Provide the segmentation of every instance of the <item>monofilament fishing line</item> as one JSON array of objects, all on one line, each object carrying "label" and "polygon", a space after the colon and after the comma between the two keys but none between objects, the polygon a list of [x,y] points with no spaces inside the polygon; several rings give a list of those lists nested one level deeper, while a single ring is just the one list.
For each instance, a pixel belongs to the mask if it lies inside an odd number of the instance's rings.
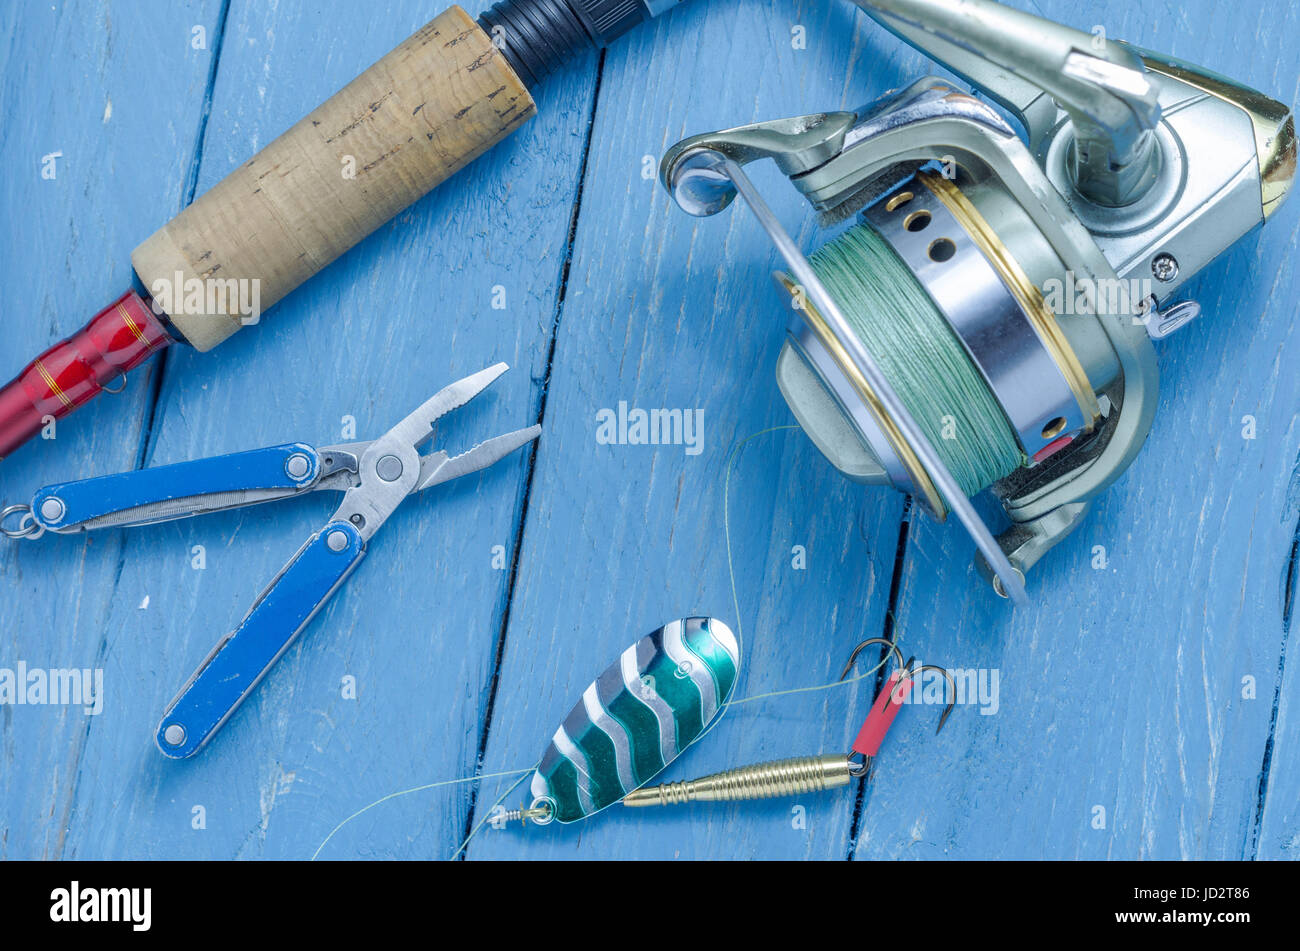
[{"label": "monofilament fishing line", "polygon": [[810,263],[929,440],[968,497],[976,494],[1027,463],[1012,427],[950,325],[898,255],[880,235],[869,226],[860,223],[812,254]]}]

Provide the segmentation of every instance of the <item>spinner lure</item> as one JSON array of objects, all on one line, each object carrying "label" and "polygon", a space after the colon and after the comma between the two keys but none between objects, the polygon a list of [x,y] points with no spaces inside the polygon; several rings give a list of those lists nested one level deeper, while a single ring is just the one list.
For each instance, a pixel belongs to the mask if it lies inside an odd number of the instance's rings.
[{"label": "spinner lure", "polygon": [[890,728],[923,672],[932,671],[944,678],[950,699],[936,729],[936,734],[941,731],[956,702],[956,683],[947,670],[931,665],[916,665],[913,657],[904,662],[901,652],[893,642],[883,638],[873,638],[862,642],[853,651],[840,677],[842,682],[852,670],[860,653],[868,647],[879,644],[898,662],[875,700],[848,753],[803,757],[767,762],[713,774],[699,779],[637,790],[624,799],[624,805],[636,807],[682,804],[699,801],[742,801],[797,795],[849,786],[853,779],[866,779]]},{"label": "spinner lure", "polygon": [[847,753],[786,759],[722,772],[691,781],[651,787],[646,785],[707,731],[728,704],[739,670],[739,644],[730,629],[717,619],[698,617],[674,621],[636,642],[583,691],[582,696],[555,733],[531,779],[532,805],[497,816],[501,823],[517,820],[541,825],[577,822],[621,801],[628,807],[771,798],[839,788],[867,775],[888,731],[923,671],[935,671],[944,678],[950,699],[935,733],[942,729],[955,704],[956,685],[946,669],[905,661],[896,645],[882,638],[867,639],[855,648],[839,679],[846,679],[864,648],[880,644],[897,663]]}]

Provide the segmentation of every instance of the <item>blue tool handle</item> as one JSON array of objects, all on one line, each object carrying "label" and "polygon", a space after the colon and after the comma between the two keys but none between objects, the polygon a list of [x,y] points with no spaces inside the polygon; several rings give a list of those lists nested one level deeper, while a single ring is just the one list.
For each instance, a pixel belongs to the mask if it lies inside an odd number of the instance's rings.
[{"label": "blue tool handle", "polygon": [[348,522],[332,522],[311,538],[262,594],[238,628],[215,647],[167,709],[159,725],[155,739],[164,756],[181,760],[197,753],[243,701],[364,556],[366,547],[357,529]]},{"label": "blue tool handle", "polygon": [[32,515],[45,530],[63,533],[108,527],[143,525],[290,496],[313,485],[321,473],[321,460],[315,449],[300,442],[45,487],[34,496]]}]

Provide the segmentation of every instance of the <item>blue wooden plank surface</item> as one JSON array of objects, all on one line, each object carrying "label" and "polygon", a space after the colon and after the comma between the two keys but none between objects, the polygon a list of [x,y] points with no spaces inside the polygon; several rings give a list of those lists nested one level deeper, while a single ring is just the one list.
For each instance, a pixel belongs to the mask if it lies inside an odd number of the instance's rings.
[{"label": "blue wooden plank surface", "polygon": [[[5,317],[0,373],[7,380],[47,346],[75,331],[132,283],[129,251],[155,224],[179,212],[192,165],[209,72],[209,55],[190,48],[191,28],[216,29],[220,4],[214,1],[167,4],[6,4],[0,12],[0,101],[7,118],[0,126],[0,207],[8,224],[0,233],[0,265],[16,306]],[[103,632],[124,555],[124,536],[111,534],[53,545],[5,545],[0,551],[4,590],[1,665],[11,669],[20,660],[35,668],[98,668],[113,664]],[[81,777],[81,760],[94,731],[80,709],[5,706],[0,708],[4,747],[0,762],[0,857],[57,857],[71,849],[66,832]],[[149,408],[152,372],[139,373],[121,396],[102,400],[0,465],[0,494],[7,499],[28,497],[36,487],[93,470],[107,472],[134,467]],[[45,156],[53,156],[54,178],[42,178]]]},{"label": "blue wooden plank surface", "polygon": [[[540,450],[488,761],[495,769],[533,762],[585,685],[635,637],[674,617],[703,613],[735,623],[722,523],[726,463],[738,439],[792,422],[770,375],[783,338],[779,332],[745,333],[742,328],[765,323],[775,331],[781,315],[770,277],[777,258],[751,215],[734,215],[699,223],[681,214],[656,182],[641,177],[641,155],[658,155],[682,135],[798,112],[809,105],[794,76],[839,76],[849,70],[855,47],[839,30],[855,30],[853,11],[827,4],[761,17],[753,5],[702,4],[634,37],[607,57],[580,222],[548,400],[546,444]],[[732,476],[731,515],[746,669],[736,695],[747,696],[833,681],[853,645],[883,628],[903,500],[890,492],[866,496],[839,479],[800,433],[781,430],[746,445]],[[618,810],[593,822],[547,833],[498,832],[475,841],[471,857],[843,857],[855,805],[849,795],[655,813]],[[850,689],[778,699],[736,708],[709,737],[664,773],[673,781],[749,762],[844,749],[868,703],[868,682]],[[596,415],[620,405],[703,412],[703,451],[691,457],[680,447],[597,445]],[[746,75],[743,97],[722,96],[748,50],[771,50],[771,66]],[[837,38],[796,51],[789,40],[792,22],[806,23],[812,37]],[[730,37],[717,56],[703,55],[682,37]],[[794,197],[785,193],[777,206],[786,217],[800,213]],[[795,569],[796,545],[807,551],[807,568]],[[578,537],[546,526],[582,526]]]},{"label": "blue wooden plank surface", "polygon": [[[171,353],[156,393],[147,374],[0,466],[0,499],[21,499],[46,482],[299,439],[343,442],[343,418],[355,418],[357,439],[381,432],[441,384],[501,358],[516,368],[444,434],[453,446],[540,419],[547,430],[535,453],[412,501],[386,526],[355,576],[201,758],[177,766],[152,749],[152,726],[178,685],[330,508],[322,498],[83,539],[50,539],[0,550],[4,593],[0,666],[105,667],[107,703],[97,718],[55,707],[0,707],[0,857],[307,857],[351,813],[403,788],[529,767],[585,684],[635,638],[674,617],[704,612],[744,626],[746,657],[740,698],[830,681],[856,641],[892,630],[925,661],[999,673],[997,714],[962,708],[935,739],[933,709],[905,710],[864,792],[654,813],[619,809],[571,829],[483,831],[466,851],[471,858],[1295,857],[1300,838],[1296,665],[1286,668],[1300,511],[1294,204],[1236,248],[1192,287],[1208,316],[1160,348],[1164,391],[1153,437],[1129,475],[1100,501],[1085,526],[1035,570],[1033,608],[1014,613],[982,588],[959,530],[907,514],[901,496],[848,486],[797,430],[757,436],[736,457],[729,502],[739,614],[733,607],[723,522],[726,466],[741,439],[792,422],[771,378],[783,317],[768,276],[777,260],[746,211],[700,222],[683,216],[644,169],[680,136],[767,118],[854,105],[935,68],[843,2],[695,2],[548,83],[535,122],[341,260],[248,332],[209,355]],[[0,10],[0,160],[20,173],[0,179],[0,208],[25,224],[0,236],[6,286],[35,287],[27,320],[8,316],[1,375],[80,323],[129,281],[128,251],[183,204],[192,165],[202,191],[436,12],[411,0],[388,3],[383,16],[343,0],[310,4],[74,2]],[[1202,0],[1171,10],[1041,0],[1021,7],[1202,63],[1293,102],[1300,72],[1296,11],[1245,0],[1228,8]],[[842,750],[869,703],[873,683],[742,704],[664,776],[676,780],[755,760]],[[321,857],[449,857],[512,779],[416,791],[374,807],[330,838]],[[700,448],[601,445],[596,414],[620,405],[701,411]],[[808,215],[770,168],[755,172],[806,247],[815,241]],[[58,180],[40,180],[41,156],[63,150]],[[190,48],[193,26],[206,26],[209,50]],[[1243,416],[1255,418],[1257,439],[1242,439]]]}]

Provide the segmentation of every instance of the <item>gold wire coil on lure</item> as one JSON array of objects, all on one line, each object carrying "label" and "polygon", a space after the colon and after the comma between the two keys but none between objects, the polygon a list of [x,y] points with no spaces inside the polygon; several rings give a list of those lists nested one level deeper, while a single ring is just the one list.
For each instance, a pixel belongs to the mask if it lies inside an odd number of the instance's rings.
[{"label": "gold wire coil on lure", "polygon": [[774,761],[722,772],[691,781],[671,783],[637,790],[624,798],[623,805],[633,807],[677,805],[698,801],[741,801],[782,797],[834,789],[849,785],[854,775],[854,762],[843,755],[826,755]]}]

